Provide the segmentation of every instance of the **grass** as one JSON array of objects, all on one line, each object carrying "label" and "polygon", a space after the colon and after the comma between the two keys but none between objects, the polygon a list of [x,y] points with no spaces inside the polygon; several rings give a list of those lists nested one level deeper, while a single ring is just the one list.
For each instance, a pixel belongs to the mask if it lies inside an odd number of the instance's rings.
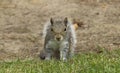
[{"label": "grass", "polygon": [[99,54],[91,52],[86,54],[84,53],[80,53],[74,56],[76,57],[72,58],[74,59],[68,60],[68,62],[64,62],[56,60],[45,61],[37,59],[31,60],[22,61],[18,59],[17,61],[7,62],[0,62],[0,73],[120,73],[120,51],[117,50],[117,51],[108,52],[106,51],[102,53]]}]

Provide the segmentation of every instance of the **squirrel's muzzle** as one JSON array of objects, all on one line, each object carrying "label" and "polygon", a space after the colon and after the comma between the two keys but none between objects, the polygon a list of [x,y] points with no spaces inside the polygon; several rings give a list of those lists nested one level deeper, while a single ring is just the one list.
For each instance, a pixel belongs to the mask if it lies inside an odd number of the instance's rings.
[{"label": "squirrel's muzzle", "polygon": [[60,35],[56,35],[55,38],[55,40],[60,41],[64,38]]}]

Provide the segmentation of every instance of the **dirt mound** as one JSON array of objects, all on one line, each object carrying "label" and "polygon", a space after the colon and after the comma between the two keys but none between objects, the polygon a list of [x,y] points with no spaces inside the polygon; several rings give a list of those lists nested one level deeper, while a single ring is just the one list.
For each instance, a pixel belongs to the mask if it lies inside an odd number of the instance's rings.
[{"label": "dirt mound", "polygon": [[104,1],[94,0],[69,0],[51,0],[53,1],[47,0],[0,0],[0,60],[12,59],[19,58],[25,58],[34,57],[38,55],[40,50],[43,48],[43,41],[41,33],[44,25],[48,20],[50,17],[59,16],[68,17],[72,19],[77,19],[81,21],[85,24],[86,27],[84,29],[80,28],[80,29],[76,31],[78,38],[77,36],[78,41],[77,46],[77,51],[85,51],[96,50],[100,49],[97,47],[102,47],[107,49],[109,50],[113,49],[120,48],[120,10],[120,1],[118,0],[108,0]]}]

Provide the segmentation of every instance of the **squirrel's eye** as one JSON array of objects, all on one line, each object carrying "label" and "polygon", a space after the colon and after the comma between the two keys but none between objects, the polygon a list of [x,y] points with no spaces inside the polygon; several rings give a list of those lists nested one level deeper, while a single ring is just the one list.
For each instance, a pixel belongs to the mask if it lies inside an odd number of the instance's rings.
[{"label": "squirrel's eye", "polygon": [[52,27],[51,30],[52,31],[53,31]]},{"label": "squirrel's eye", "polygon": [[66,31],[66,28],[63,30]]}]

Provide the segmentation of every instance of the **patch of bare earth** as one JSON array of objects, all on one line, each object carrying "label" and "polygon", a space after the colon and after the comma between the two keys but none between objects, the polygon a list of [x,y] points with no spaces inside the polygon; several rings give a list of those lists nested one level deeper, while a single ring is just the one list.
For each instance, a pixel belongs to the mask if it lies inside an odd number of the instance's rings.
[{"label": "patch of bare earth", "polygon": [[76,51],[80,51],[78,52],[85,51],[99,51],[100,47],[108,49],[106,50],[116,49],[120,48],[120,5],[120,1],[118,0],[50,0],[4,0],[0,0],[0,60],[14,59],[18,58],[25,59],[25,58],[38,57],[38,55],[43,46],[44,41],[43,41],[41,33],[43,29],[43,27],[46,22],[51,17],[55,17],[59,16],[66,17],[66,16],[72,19],[77,19],[81,21],[85,24],[85,28],[80,28],[80,29],[76,31],[78,43],[77,44]]}]

